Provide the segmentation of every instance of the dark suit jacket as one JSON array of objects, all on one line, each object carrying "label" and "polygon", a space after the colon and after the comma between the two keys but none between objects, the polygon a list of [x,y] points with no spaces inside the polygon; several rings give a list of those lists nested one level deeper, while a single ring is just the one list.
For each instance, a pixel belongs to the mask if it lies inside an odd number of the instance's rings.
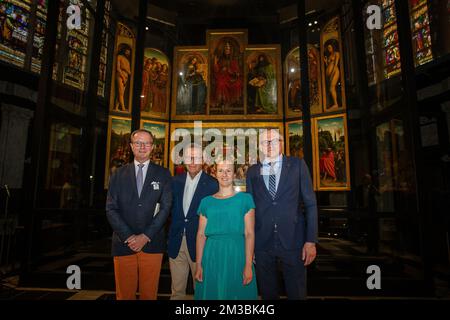
[{"label": "dark suit jacket", "polygon": [[305,242],[317,242],[318,234],[318,219],[316,199],[312,184],[311,178],[306,164],[303,159],[292,157],[283,156],[283,160],[281,174],[276,196],[273,201],[267,189],[260,171],[262,166],[260,162],[250,167],[248,171],[246,184],[247,190],[253,197],[256,205],[255,212],[255,251],[264,250],[268,250],[272,243],[274,232],[274,226],[276,223],[278,233],[282,246],[287,250],[301,249]]},{"label": "dark suit jacket", "polygon": [[[142,251],[146,253],[161,253],[165,251],[166,247],[166,243],[164,225],[168,217],[171,207],[172,202],[171,185],[171,176],[168,170],[160,166],[150,163],[147,172],[140,198],[138,195],[136,181],[136,176],[134,162],[133,162],[118,169],[110,180],[106,206],[106,212],[108,220],[113,230],[112,243],[112,256],[121,256],[134,254],[134,252],[123,242],[133,234],[137,235],[143,233],[152,240],[144,246]],[[155,210],[157,203],[161,204],[159,212],[154,216]]]},{"label": "dark suit jacket", "polygon": [[196,236],[198,228],[198,223],[199,219],[197,212],[200,202],[205,197],[213,194],[218,191],[218,184],[217,180],[204,172],[203,172],[200,178],[187,214],[185,218],[183,207],[183,198],[186,181],[187,173],[180,174],[174,177],[172,183],[173,196],[172,219],[169,232],[168,251],[169,257],[176,258],[178,255],[181,244],[184,228],[186,231],[186,239],[189,252],[192,260],[195,261],[196,257]]}]

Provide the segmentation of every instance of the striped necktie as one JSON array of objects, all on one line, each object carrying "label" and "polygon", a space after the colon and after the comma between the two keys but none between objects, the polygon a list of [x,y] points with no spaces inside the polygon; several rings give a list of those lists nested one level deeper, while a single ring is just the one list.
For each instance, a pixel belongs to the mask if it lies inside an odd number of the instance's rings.
[{"label": "striped necktie", "polygon": [[274,169],[274,163],[269,163],[270,168],[269,181],[269,192],[273,200],[274,198],[275,200],[276,192],[276,175]]}]

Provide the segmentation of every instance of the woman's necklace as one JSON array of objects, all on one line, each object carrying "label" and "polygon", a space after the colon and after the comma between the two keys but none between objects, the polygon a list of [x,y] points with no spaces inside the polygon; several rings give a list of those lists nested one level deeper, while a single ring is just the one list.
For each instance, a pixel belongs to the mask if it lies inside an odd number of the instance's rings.
[{"label": "woman's necklace", "polygon": [[217,192],[218,196],[222,198],[229,197],[233,196],[235,193],[233,189],[233,192],[228,194],[223,194],[218,192],[218,194]]}]

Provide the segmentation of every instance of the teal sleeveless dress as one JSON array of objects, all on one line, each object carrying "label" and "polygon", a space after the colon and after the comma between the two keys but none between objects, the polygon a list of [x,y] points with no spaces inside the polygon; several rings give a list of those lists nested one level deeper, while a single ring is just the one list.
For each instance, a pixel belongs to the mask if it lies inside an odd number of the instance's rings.
[{"label": "teal sleeveless dress", "polygon": [[202,260],[203,274],[203,282],[196,281],[194,298],[197,300],[257,300],[256,274],[253,266],[253,277],[251,282],[245,286],[243,284],[243,274],[245,263],[245,237],[244,232],[245,228],[244,217],[249,210],[255,208],[255,204],[251,195],[247,193],[238,193],[231,197],[224,199],[218,199],[211,196],[205,197],[199,205],[198,214],[207,217],[207,223],[205,231],[206,239]]}]

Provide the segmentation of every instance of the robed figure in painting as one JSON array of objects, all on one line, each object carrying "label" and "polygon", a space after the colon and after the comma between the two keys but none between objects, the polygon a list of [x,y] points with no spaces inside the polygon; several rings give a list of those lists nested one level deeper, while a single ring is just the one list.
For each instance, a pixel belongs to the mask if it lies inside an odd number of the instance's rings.
[{"label": "robed figure in painting", "polygon": [[206,100],[206,82],[201,71],[200,65],[197,57],[193,55],[188,61],[184,67],[184,69],[179,76],[177,98],[177,114],[205,114]]},{"label": "robed figure in painting", "polygon": [[234,52],[235,49],[231,41],[226,41],[221,45],[219,44],[214,53],[212,70],[212,74],[214,82],[212,94],[213,98],[212,102],[214,107],[219,107],[222,113],[231,113],[231,109],[242,107],[243,85],[243,75],[241,71],[240,62],[238,57]]},{"label": "robed figure in painting", "polygon": [[[266,55],[260,54],[256,65],[249,73],[249,92],[254,92],[254,95],[248,95],[249,106],[257,113],[276,113],[277,96],[275,72],[273,65],[270,62]],[[249,68],[253,68],[251,64]]]}]

